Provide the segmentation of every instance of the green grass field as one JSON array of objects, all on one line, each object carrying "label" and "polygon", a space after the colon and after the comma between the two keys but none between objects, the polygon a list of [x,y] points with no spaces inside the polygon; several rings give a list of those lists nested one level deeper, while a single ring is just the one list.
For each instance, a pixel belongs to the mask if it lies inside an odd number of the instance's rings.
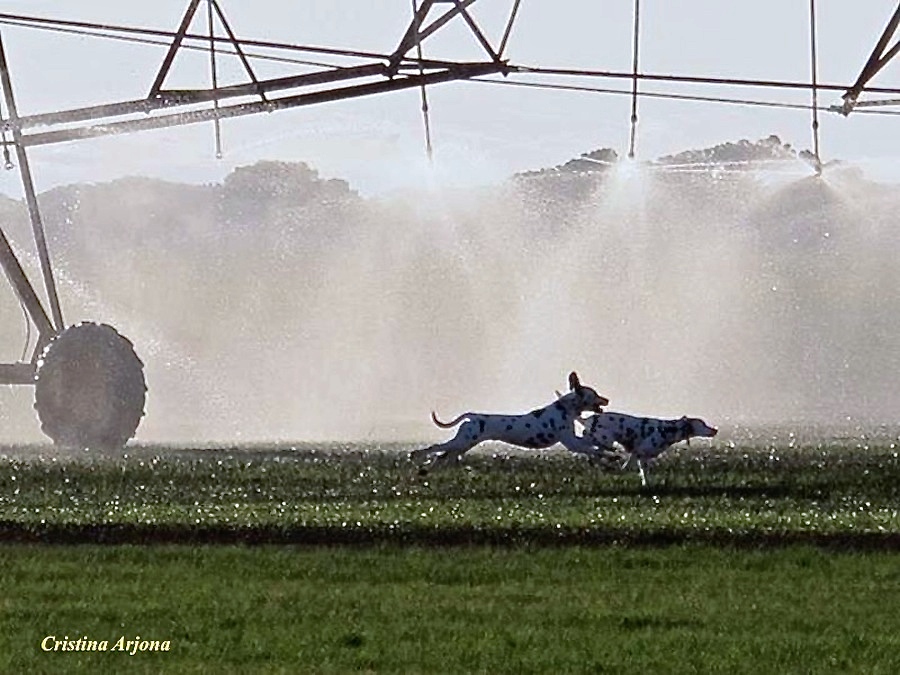
[{"label": "green grass field", "polygon": [[[673,450],[654,467],[652,488],[642,489],[636,474],[607,474],[567,455],[513,456],[471,455],[461,467],[420,477],[398,447],[284,446],[193,450],[138,446],[115,458],[79,453],[53,455],[44,448],[0,448],[0,672],[284,672],[866,672],[900,672],[895,605],[900,597],[900,464],[894,438],[862,438],[803,443],[768,439]],[[50,635],[71,640],[169,640],[169,652],[43,652],[40,642]]]},{"label": "green grass field", "polygon": [[[831,672],[894,673],[900,669],[896,616],[900,592],[900,569],[896,555],[883,552],[866,554],[828,553],[806,547],[752,551],[696,546],[656,548],[509,548],[333,547],[49,546],[19,545],[0,549],[3,568],[0,661],[2,672],[239,672],[545,672]],[[169,652],[42,652],[40,644],[47,635],[113,642],[120,637],[171,641]]]},{"label": "green grass field", "polygon": [[893,441],[861,447],[838,443],[793,447],[702,447],[674,450],[654,467],[652,487],[643,490],[635,473],[605,473],[570,455],[492,457],[485,454],[468,457],[465,465],[423,477],[397,448],[237,448],[188,451],[147,447],[129,449],[127,458],[97,459],[88,454],[37,460],[22,452],[0,460],[0,535],[21,541],[198,542],[338,543],[583,543],[621,542],[668,543],[690,540],[732,544],[797,543],[895,547],[900,539],[900,457]]}]

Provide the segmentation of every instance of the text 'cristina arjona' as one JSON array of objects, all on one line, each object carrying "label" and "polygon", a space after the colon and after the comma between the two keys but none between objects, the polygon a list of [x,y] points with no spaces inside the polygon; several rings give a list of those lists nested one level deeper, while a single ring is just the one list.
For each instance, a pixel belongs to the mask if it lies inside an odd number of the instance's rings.
[{"label": "text 'cristina arjona'", "polygon": [[147,640],[135,635],[134,640],[121,636],[116,641],[106,640],[96,640],[90,639],[86,636],[74,640],[65,635],[61,640],[52,634],[44,638],[41,643],[41,649],[46,652],[52,652],[56,651],[71,652],[75,651],[80,652],[123,652],[134,655],[140,652],[159,652],[170,651],[171,645],[170,640]]}]

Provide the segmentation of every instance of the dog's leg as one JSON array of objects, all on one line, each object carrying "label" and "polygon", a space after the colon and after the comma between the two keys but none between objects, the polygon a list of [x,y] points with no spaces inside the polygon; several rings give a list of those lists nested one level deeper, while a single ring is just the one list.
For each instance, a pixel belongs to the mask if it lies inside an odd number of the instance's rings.
[{"label": "dog's leg", "polygon": [[460,462],[462,453],[458,453],[454,451],[444,451],[434,456],[429,465],[431,469],[442,469],[454,466]]},{"label": "dog's leg", "polygon": [[409,454],[412,462],[419,463],[426,461],[433,456],[441,453],[446,443],[442,443],[414,450]]},{"label": "dog's leg", "polygon": [[469,419],[460,426],[457,435],[451,440],[444,444],[444,452],[438,456],[436,461],[443,465],[457,463],[464,454],[486,438],[482,430],[485,422]]},{"label": "dog's leg", "polygon": [[420,464],[420,471],[425,471],[429,468],[436,468],[444,466],[459,460],[463,454],[476,445],[480,440],[475,430],[475,426],[470,420],[460,426],[456,435],[448,441],[413,451],[410,455],[411,460]]},{"label": "dog's leg", "polygon": [[577,436],[573,433],[561,435],[558,440],[566,449],[575,454],[583,454],[592,457],[596,454],[597,447],[592,439],[587,436]]},{"label": "dog's leg", "polygon": [[590,462],[592,466],[597,466],[601,469],[607,471],[619,469],[617,460],[621,460],[614,446],[596,445],[590,455]]},{"label": "dog's leg", "polygon": [[418,467],[418,471],[419,475],[427,475],[429,471],[447,467],[453,459],[459,457],[451,450],[446,449],[447,443],[443,443],[426,448],[427,455],[419,455],[414,460]]},{"label": "dog's leg", "polygon": [[649,468],[645,465],[647,464],[645,460],[638,456],[636,461],[638,466],[642,487],[647,487],[649,483],[648,484]]}]

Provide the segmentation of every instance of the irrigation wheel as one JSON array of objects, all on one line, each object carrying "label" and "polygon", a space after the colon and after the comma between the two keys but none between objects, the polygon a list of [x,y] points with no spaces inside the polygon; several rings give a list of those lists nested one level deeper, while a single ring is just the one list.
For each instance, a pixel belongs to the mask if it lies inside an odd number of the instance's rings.
[{"label": "irrigation wheel", "polygon": [[108,325],[86,322],[67,328],[49,343],[38,362],[34,406],[41,422],[42,431],[58,446],[104,450],[121,449],[134,434],[143,415],[146,392],[143,364],[135,353],[132,343]]}]

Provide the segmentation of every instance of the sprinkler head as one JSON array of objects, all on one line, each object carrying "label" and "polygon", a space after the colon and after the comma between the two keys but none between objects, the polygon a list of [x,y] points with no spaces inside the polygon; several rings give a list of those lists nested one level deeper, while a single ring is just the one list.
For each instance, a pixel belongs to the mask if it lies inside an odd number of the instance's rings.
[{"label": "sprinkler head", "polygon": [[823,164],[819,158],[817,157],[815,161],[813,166],[816,177],[821,177],[823,172]]}]

